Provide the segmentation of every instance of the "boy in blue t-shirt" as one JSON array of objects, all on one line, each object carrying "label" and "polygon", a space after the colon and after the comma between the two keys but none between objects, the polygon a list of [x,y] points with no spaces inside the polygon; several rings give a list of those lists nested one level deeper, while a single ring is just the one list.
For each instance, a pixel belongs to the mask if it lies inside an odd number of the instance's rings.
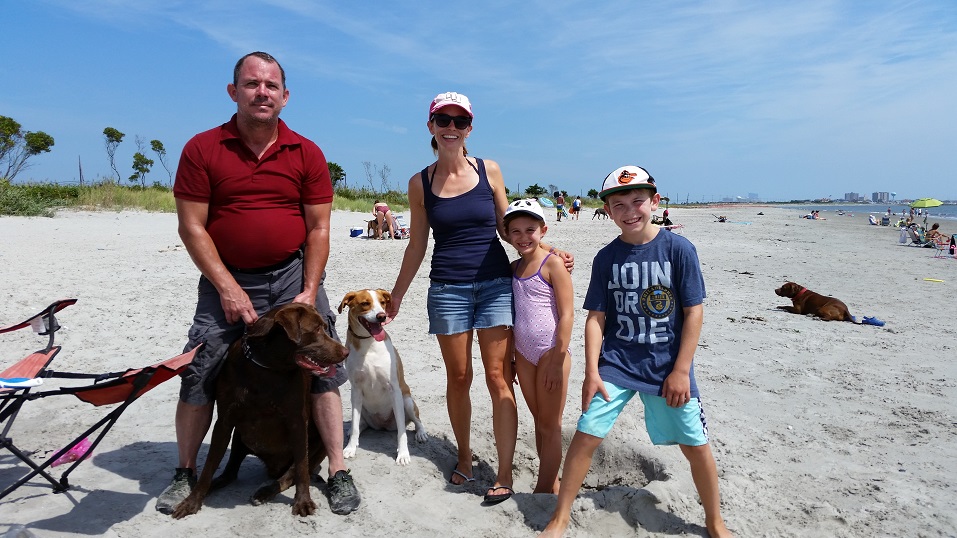
[{"label": "boy in blue t-shirt", "polygon": [[707,426],[693,372],[693,359],[702,327],[705,290],[695,247],[681,235],[660,232],[661,228],[650,221],[661,200],[652,177],[639,166],[624,166],[606,176],[600,196],[607,212],[621,230],[621,235],[599,251],[595,257],[584,307],[588,312],[585,329],[585,377],[583,385],[583,413],[566,456],[556,509],[542,536],[561,536],[568,526],[572,504],[591,465],[593,455],[626,404],[637,393],[644,405],[646,428],[654,445],[678,445],[690,464],[692,476],[705,511],[706,527],[712,537],[731,536],[720,514],[720,500],[717,469],[708,441]]}]

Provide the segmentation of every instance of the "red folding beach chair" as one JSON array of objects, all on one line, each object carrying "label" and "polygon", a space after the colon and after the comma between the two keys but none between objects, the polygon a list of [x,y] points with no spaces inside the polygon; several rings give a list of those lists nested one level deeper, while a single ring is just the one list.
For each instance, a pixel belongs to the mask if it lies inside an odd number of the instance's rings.
[{"label": "red folding beach chair", "polygon": [[[0,423],[3,427],[0,437],[0,448],[10,452],[31,469],[27,474],[0,492],[0,500],[36,476],[42,476],[52,485],[55,492],[66,491],[69,487],[68,476],[98,445],[129,405],[144,393],[177,375],[191,362],[195,354],[202,346],[167,360],[143,368],[102,374],[92,374],[69,372],[57,372],[47,367],[60,348],[53,345],[53,334],[58,328],[54,313],[76,301],[72,299],[53,304],[40,314],[23,323],[0,330],[1,333],[32,325],[37,328],[40,324],[33,320],[39,317],[50,320],[44,326],[51,337],[46,349],[37,352],[20,361],[0,374]],[[42,463],[37,463],[26,453],[15,445],[9,434],[18,413],[27,401],[66,394],[72,395],[95,406],[120,404],[106,415]],[[76,387],[63,387],[51,390],[37,391],[31,389],[42,385],[42,380],[47,378],[92,379],[94,384]],[[46,470],[67,454],[75,455],[70,465],[58,480]],[[98,431],[92,442],[88,437]]]}]

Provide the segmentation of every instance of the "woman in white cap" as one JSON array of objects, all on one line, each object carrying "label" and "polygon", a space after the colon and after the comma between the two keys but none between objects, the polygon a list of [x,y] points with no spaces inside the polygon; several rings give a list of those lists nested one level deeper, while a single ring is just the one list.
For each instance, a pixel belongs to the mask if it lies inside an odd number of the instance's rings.
[{"label": "woman in white cap", "polygon": [[512,297],[509,259],[499,239],[505,237],[502,220],[508,204],[503,178],[497,162],[468,156],[465,142],[472,131],[473,110],[469,99],[463,94],[448,92],[437,95],[430,104],[427,126],[432,137],[431,144],[438,160],[410,178],[408,191],[411,233],[388,311],[390,321],[397,315],[402,301],[426,253],[428,229],[432,230],[434,241],[428,298],[429,333],[437,336],[447,373],[447,406],[458,450],[457,464],[450,470],[450,483],[459,485],[474,481],[470,442],[471,404],[469,393],[473,375],[471,356],[473,335],[477,334],[486,380],[492,403],[493,426],[499,465],[495,483],[489,488],[484,500],[491,503],[503,501],[511,495],[513,458],[517,434],[517,407],[512,382]]}]

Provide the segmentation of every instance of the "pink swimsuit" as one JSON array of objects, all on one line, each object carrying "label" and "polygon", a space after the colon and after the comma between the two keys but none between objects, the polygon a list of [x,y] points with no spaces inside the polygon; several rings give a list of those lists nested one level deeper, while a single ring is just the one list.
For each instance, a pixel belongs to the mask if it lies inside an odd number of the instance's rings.
[{"label": "pink swimsuit", "polygon": [[541,275],[541,268],[551,254],[547,254],[535,275],[525,278],[520,278],[513,273],[512,286],[515,313],[513,331],[516,351],[532,364],[537,365],[542,355],[554,346],[558,317],[557,307],[552,287]]}]

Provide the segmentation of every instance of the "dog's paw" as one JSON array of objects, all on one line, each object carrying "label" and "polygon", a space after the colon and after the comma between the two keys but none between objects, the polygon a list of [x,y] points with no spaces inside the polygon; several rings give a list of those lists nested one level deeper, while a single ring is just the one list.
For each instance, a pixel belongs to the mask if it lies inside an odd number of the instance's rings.
[{"label": "dog's paw", "polygon": [[316,503],[312,499],[307,497],[305,500],[296,500],[292,507],[292,511],[293,515],[302,516],[309,516],[314,514],[317,508]]},{"label": "dog's paw", "polygon": [[399,453],[396,459],[396,465],[407,465],[411,463],[411,459],[410,455],[407,451]]},{"label": "dog's paw", "polygon": [[417,428],[415,431],[415,438],[417,442],[423,442],[427,440],[429,436],[428,435],[424,428]]},{"label": "dog's paw", "polygon": [[254,493],[250,499],[251,504],[255,506],[259,506],[275,498],[280,492],[279,484],[278,481],[267,481]]},{"label": "dog's paw", "polygon": [[350,444],[346,446],[343,450],[343,458],[350,459],[355,457],[357,450],[357,446],[353,446],[350,442]]}]

